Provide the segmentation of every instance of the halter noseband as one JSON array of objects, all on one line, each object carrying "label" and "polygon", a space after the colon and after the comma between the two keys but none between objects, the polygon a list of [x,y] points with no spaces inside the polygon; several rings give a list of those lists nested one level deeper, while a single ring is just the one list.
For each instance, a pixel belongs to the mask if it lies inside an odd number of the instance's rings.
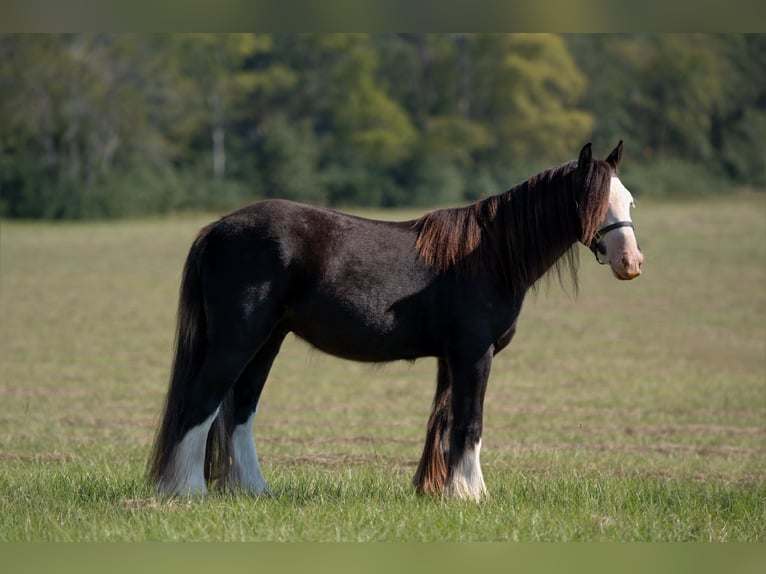
[{"label": "halter noseband", "polygon": [[606,254],[606,250],[602,243],[603,240],[606,234],[616,229],[624,227],[629,227],[636,230],[632,221],[619,221],[617,222],[606,226],[599,229],[595,234],[589,246],[599,264],[603,265],[607,263],[598,259],[598,252],[604,255]]}]

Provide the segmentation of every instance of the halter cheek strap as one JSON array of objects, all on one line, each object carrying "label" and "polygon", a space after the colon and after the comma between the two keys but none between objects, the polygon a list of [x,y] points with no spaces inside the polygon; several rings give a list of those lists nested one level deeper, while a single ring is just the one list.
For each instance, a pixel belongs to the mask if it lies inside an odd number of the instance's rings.
[{"label": "halter cheek strap", "polygon": [[629,227],[636,230],[632,221],[620,221],[601,228],[595,233],[589,247],[600,264],[604,264],[606,263],[599,260],[597,250],[605,254],[605,250],[598,249],[605,236],[609,232],[622,227]]}]

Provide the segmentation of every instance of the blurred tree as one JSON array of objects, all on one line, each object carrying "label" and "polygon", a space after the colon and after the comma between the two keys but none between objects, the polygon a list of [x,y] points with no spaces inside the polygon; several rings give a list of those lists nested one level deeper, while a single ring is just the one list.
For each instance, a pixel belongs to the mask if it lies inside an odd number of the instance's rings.
[{"label": "blurred tree", "polygon": [[259,54],[270,51],[272,46],[271,36],[266,35],[244,34],[199,34],[176,35],[175,50],[183,65],[184,74],[194,83],[197,103],[207,111],[212,155],[212,175],[215,180],[222,181],[226,174],[226,136],[229,126],[244,116],[255,115],[247,104],[254,97],[268,95],[273,91],[291,88],[295,82],[295,76],[281,65],[273,68],[255,69],[247,65]]},{"label": "blurred tree", "polygon": [[[302,87],[313,96],[309,101],[297,99],[303,102],[302,112],[312,116],[319,147],[319,164],[327,190],[327,200],[332,203],[380,204],[389,201],[385,198],[396,194],[392,173],[409,156],[417,140],[417,133],[406,111],[388,95],[376,76],[379,61],[370,36],[363,34],[313,34],[282,40],[290,61],[295,63]],[[292,114],[294,118],[300,117],[300,112]]]},{"label": "blurred tree", "polygon": [[636,119],[634,126],[640,137],[651,143],[655,157],[663,158],[669,155],[680,155],[698,159],[710,158],[710,122],[713,108],[720,104],[723,95],[718,60],[714,50],[715,46],[702,35],[652,35],[642,42],[642,49],[633,65],[637,72],[640,89],[630,104]]},{"label": "blurred tree", "polygon": [[0,44],[0,214],[15,217],[102,217],[190,208],[224,209],[263,196],[342,204],[388,205],[450,203],[494,193],[548,165],[572,158],[582,144],[592,138],[602,147],[625,138],[637,166],[646,174],[640,188],[662,187],[700,193],[712,180],[766,186],[766,42],[764,35],[677,35],[433,34],[192,34],[184,35],[138,34],[2,35]]},{"label": "blurred tree", "polygon": [[721,173],[735,181],[763,184],[766,180],[765,156],[763,138],[756,135],[766,128],[766,42],[763,35],[728,34],[724,35],[581,35],[568,37],[568,43],[578,63],[589,77],[589,88],[584,102],[595,118],[594,139],[610,141],[629,137],[633,148],[641,151],[639,159],[657,164],[668,163],[675,168],[713,174]]},{"label": "blurred tree", "polygon": [[567,44],[579,68],[588,79],[587,88],[581,99],[582,106],[590,112],[593,118],[593,129],[592,138],[594,142],[604,142],[604,145],[614,145],[621,139],[630,140],[634,151],[642,149],[632,138],[634,134],[633,117],[628,103],[637,92],[640,86],[634,64],[640,58],[636,52],[640,50],[637,35],[598,34],[574,34],[566,36]]},{"label": "blurred tree", "polygon": [[416,133],[406,113],[397,102],[390,98],[376,81],[375,76],[378,59],[366,35],[353,35],[334,40],[326,45],[338,54],[330,69],[330,84],[338,87],[333,92],[331,110],[335,132],[335,146],[358,155],[361,162],[386,168],[395,166],[408,156],[416,137]]},{"label": "blurred tree", "polygon": [[[86,217],[114,215],[121,201],[111,195],[108,185],[110,178],[140,163],[145,171],[153,171],[155,180],[166,177],[170,161],[183,130],[177,130],[175,121],[185,108],[183,92],[176,90],[177,68],[158,57],[167,49],[166,39],[154,36],[88,35],[14,35],[0,38],[4,64],[0,86],[0,118],[6,127],[0,141],[1,168],[0,179],[5,210],[11,215],[30,217]],[[144,207],[156,210],[168,199],[160,194],[153,198],[142,198],[153,205]]]},{"label": "blurred tree", "polygon": [[766,89],[766,35],[760,34],[741,35],[721,35],[715,37],[719,59],[720,78],[722,97],[716,101],[711,110],[710,127],[710,143],[716,157],[722,164],[727,175],[738,181],[766,188]]},{"label": "blurred tree", "polygon": [[257,157],[260,186],[263,196],[324,203],[323,190],[316,167],[317,161],[317,151],[312,132],[304,127],[293,126],[282,116],[277,114],[266,119],[261,128],[261,135],[257,151]]},{"label": "blurred tree", "polygon": [[457,115],[448,116],[433,116],[427,121],[423,135],[423,152],[429,156],[440,156],[454,162],[464,169],[472,167],[474,154],[479,153],[491,148],[495,143],[495,139],[490,131],[486,126]]},{"label": "blurred tree", "polygon": [[493,127],[496,137],[495,155],[501,163],[540,158],[548,161],[568,159],[591,131],[593,123],[591,114],[578,106],[587,84],[586,79],[574,63],[562,38],[552,34],[485,34],[473,38],[469,48],[471,56],[471,117]]}]

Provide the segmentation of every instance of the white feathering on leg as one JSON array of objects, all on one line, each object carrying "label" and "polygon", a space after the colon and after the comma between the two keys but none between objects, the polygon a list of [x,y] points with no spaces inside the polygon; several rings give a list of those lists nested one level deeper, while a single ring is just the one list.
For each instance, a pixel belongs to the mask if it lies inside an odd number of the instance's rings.
[{"label": "white feathering on leg", "polygon": [[158,487],[158,492],[163,495],[184,497],[203,496],[207,491],[204,470],[205,451],[209,429],[218,414],[218,409],[204,421],[204,422],[190,429],[176,446],[172,454],[166,471],[161,478]]},{"label": "white feathering on leg", "polygon": [[232,433],[231,442],[232,463],[229,473],[229,485],[234,488],[240,488],[257,495],[269,492],[268,485],[261,471],[253,437],[253,425],[256,413],[254,411],[246,422],[235,427]]},{"label": "white feathering on leg", "polygon": [[480,465],[480,460],[481,438],[472,448],[466,448],[446,487],[446,491],[447,495],[460,499],[472,499],[478,502],[483,497],[487,497],[487,490],[484,481]]}]

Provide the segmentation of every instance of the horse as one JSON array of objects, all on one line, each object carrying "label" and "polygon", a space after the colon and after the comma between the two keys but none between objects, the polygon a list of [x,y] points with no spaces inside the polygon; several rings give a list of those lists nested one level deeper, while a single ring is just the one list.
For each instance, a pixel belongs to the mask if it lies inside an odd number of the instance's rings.
[{"label": "horse", "polygon": [[159,496],[190,497],[206,494],[208,486],[256,495],[271,493],[259,465],[253,434],[254,415],[271,367],[288,332],[318,349],[341,358],[374,363],[432,357],[437,359],[436,391],[426,429],[425,443],[413,481],[417,492],[479,501],[487,492],[480,464],[484,396],[494,356],[512,341],[525,295],[550,269],[577,285],[578,241],[589,247],[602,265],[608,263],[615,277],[626,281],[640,275],[643,258],[629,213],[634,200],[617,175],[623,145],[621,140],[605,161],[593,158],[590,142],[581,149],[578,159],[542,172],[507,191],[463,207],[434,210],[415,220],[400,222],[377,221],[279,199],[261,201],[238,210],[201,229],[189,251],[181,278],[174,359],[164,409],[147,470]]}]

